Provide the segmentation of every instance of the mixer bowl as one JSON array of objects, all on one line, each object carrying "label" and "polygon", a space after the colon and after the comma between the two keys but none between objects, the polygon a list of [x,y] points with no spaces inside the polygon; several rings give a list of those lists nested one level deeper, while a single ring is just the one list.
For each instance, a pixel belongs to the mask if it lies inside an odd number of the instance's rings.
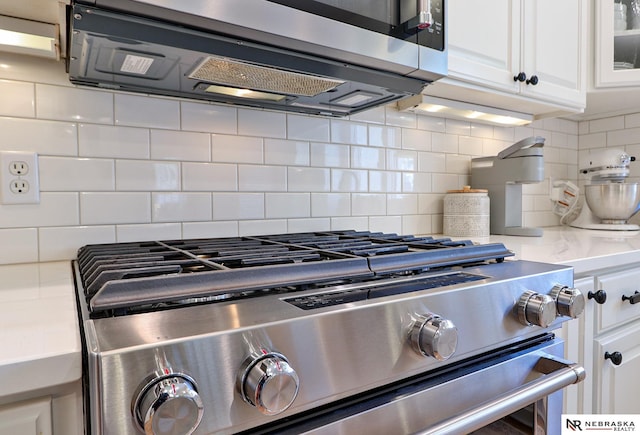
[{"label": "mixer bowl", "polygon": [[585,186],[585,198],[590,210],[594,215],[602,220],[602,223],[611,224],[623,224],[638,211],[640,200],[640,186],[636,183],[608,183],[604,184],[594,184]]}]

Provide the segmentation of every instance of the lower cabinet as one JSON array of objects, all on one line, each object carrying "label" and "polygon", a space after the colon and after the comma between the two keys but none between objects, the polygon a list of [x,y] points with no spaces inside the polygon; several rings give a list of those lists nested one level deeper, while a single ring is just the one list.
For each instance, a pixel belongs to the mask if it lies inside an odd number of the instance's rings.
[{"label": "lower cabinet", "polygon": [[44,397],[0,407],[0,435],[53,435],[51,397]]},{"label": "lower cabinet", "polygon": [[594,272],[591,276],[584,276],[576,279],[574,285],[588,297],[583,317],[565,323],[561,333],[566,341],[565,353],[567,358],[578,362],[586,369],[587,377],[581,384],[571,386],[566,390],[565,397],[564,412],[574,414],[640,414],[640,401],[637,396],[640,389],[640,336],[640,298],[634,298],[635,292],[640,290],[640,267],[622,267]]}]

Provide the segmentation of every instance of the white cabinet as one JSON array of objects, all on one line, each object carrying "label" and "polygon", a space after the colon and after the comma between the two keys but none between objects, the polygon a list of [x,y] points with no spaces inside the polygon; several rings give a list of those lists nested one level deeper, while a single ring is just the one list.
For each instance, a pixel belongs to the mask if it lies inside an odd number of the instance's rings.
[{"label": "white cabinet", "polygon": [[51,397],[42,398],[0,407],[0,435],[52,435],[52,420]]},{"label": "white cabinet", "polygon": [[595,86],[601,88],[611,87],[632,86],[640,85],[640,57],[638,56],[640,48],[640,29],[634,29],[630,0],[625,0],[621,2],[627,12],[627,29],[614,30],[614,0],[596,1],[595,16],[595,44],[596,48],[595,67]]},{"label": "white cabinet", "polygon": [[[640,289],[640,268],[630,266],[596,272],[591,276],[576,279],[575,286],[585,294],[592,296],[587,302],[583,316],[569,323],[564,327],[563,332],[567,338],[567,357],[577,361],[585,368],[587,375],[583,385],[573,386],[567,389],[565,404],[565,413],[599,414],[640,414],[640,402],[637,397],[640,386],[640,379],[637,375],[640,371],[640,302],[632,304],[628,298],[634,295],[636,290]],[[602,296],[606,292],[605,301],[595,296]]]},{"label": "white cabinet", "polygon": [[[448,1],[448,24],[449,76],[445,79],[425,89],[426,94],[455,98],[529,113],[544,114],[558,110],[581,111],[586,105],[586,34],[585,3],[580,0],[567,0],[560,2],[552,0],[494,0],[490,2],[469,1]],[[523,81],[514,80],[520,73],[524,74]],[[460,86],[463,91],[455,95],[455,86]]]}]

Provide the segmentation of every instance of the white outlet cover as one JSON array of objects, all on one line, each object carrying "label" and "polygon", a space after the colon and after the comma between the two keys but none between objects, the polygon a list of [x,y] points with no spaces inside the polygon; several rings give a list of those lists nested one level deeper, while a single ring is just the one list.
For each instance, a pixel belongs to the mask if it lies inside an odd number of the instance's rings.
[{"label": "white outlet cover", "polygon": [[[38,169],[38,155],[34,152],[12,151],[0,151],[0,204],[36,204],[40,202],[40,195]],[[16,190],[16,186],[22,187]]]}]

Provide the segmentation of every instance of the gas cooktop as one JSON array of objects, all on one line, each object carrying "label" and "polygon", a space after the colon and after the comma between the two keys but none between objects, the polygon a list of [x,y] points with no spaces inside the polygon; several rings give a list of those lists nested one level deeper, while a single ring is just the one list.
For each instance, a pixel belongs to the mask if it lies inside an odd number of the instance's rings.
[{"label": "gas cooktop", "polygon": [[412,275],[454,266],[460,266],[492,261],[499,262],[514,254],[500,243],[476,244],[468,240],[454,241],[448,238],[439,238],[348,230],[344,231],[318,232],[222,238],[176,240],[87,245],[78,251],[79,283],[82,287],[92,316],[118,315],[145,309],[159,309],[177,305],[208,302],[215,300],[247,297],[266,292],[288,292],[343,283],[374,281],[383,277]]}]

